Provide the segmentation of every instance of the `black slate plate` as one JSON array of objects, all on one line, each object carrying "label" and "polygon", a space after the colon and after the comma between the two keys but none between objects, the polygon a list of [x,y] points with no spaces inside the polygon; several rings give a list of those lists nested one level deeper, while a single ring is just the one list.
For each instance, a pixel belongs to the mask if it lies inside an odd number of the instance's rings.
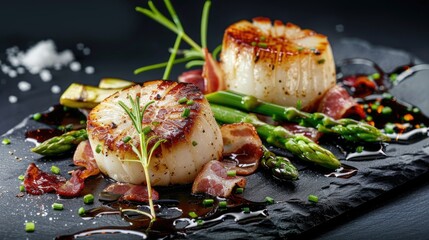
[{"label": "black slate plate", "polygon": [[[407,145],[391,144],[386,147],[387,158],[377,160],[345,162],[359,169],[357,175],[349,179],[327,178],[319,170],[306,166],[300,168],[300,180],[294,183],[280,183],[260,172],[249,177],[244,197],[260,202],[266,196],[270,196],[281,203],[268,206],[268,217],[261,220],[244,224],[239,224],[230,219],[212,227],[198,231],[190,235],[189,238],[208,239],[244,239],[255,238],[266,239],[295,237],[378,197],[382,197],[385,192],[390,191],[428,172],[429,168],[429,139],[427,138],[413,144]],[[25,238],[38,239],[47,239],[85,229],[106,226],[128,226],[129,224],[116,215],[104,216],[91,220],[83,220],[77,213],[77,209],[83,205],[81,198],[69,199],[60,199],[54,194],[36,196],[26,195],[20,198],[16,197],[20,182],[17,177],[23,173],[30,162],[35,162],[42,170],[49,171],[50,166],[54,164],[60,167],[64,175],[69,170],[74,169],[70,165],[70,158],[62,159],[44,159],[29,151],[33,144],[24,140],[24,132],[46,126],[26,118],[22,123],[2,136],[10,138],[13,144],[0,147],[0,173],[0,207],[3,211],[0,221],[0,238],[21,239]],[[332,43],[336,61],[353,57],[363,57],[376,61],[387,73],[397,67],[414,61],[410,55],[404,52],[380,47],[374,47],[363,41],[347,39]],[[401,85],[392,91],[400,99],[414,103],[428,116],[429,110],[428,102],[423,95],[410,94],[428,85],[419,81]],[[101,183],[92,185],[84,190],[83,194],[90,193],[96,194],[107,184],[101,177],[92,181]],[[36,233],[26,233],[23,226],[26,221],[34,221],[36,225]],[[50,206],[55,202],[64,203],[65,209],[61,211],[53,211]],[[307,198],[310,193],[319,196],[318,204],[308,203]],[[119,235],[97,235],[90,238],[124,238]],[[102,205],[97,200],[92,207]],[[327,145],[331,150],[335,147]],[[97,186],[94,190],[91,186]]]}]

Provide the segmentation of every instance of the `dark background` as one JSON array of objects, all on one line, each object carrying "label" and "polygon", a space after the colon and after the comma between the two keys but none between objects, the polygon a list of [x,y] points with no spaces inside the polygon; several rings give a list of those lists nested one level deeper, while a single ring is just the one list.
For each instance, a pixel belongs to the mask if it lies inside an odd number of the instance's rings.
[{"label": "dark background", "polygon": [[[30,114],[41,111],[58,102],[60,94],[52,94],[50,90],[52,85],[59,85],[64,91],[71,82],[95,84],[103,77],[118,77],[136,81],[140,81],[162,77],[162,71],[155,71],[136,76],[131,72],[137,67],[166,60],[168,56],[167,48],[173,45],[175,35],[144,16],[134,11],[134,6],[146,6],[146,1],[82,1],[62,1],[49,0],[25,1],[19,0],[0,3],[0,60],[5,63],[5,49],[16,45],[23,51],[41,40],[54,39],[59,51],[70,48],[83,66],[95,66],[95,73],[91,75],[66,69],[59,71],[52,70],[53,78],[51,82],[42,82],[39,76],[27,74],[12,79],[0,72],[0,111],[2,115],[0,134],[4,133]],[[427,46],[429,42],[429,1],[337,1],[328,3],[321,1],[213,1],[209,24],[209,45],[211,49],[221,43],[223,30],[234,21],[260,16],[266,16],[286,22],[291,22],[327,35],[333,45],[343,38],[356,38],[363,39],[375,45],[405,50],[425,62],[429,62],[429,51]],[[427,239],[429,232],[429,176],[424,176],[419,179],[338,219],[310,233],[308,237],[323,239]],[[199,24],[203,0],[172,0],[186,30],[198,43],[199,37]],[[17,83],[22,80],[32,83],[32,89],[27,92],[20,92],[17,87]],[[83,56],[76,48],[77,43],[83,43],[91,49],[90,56]],[[8,95],[17,95],[18,103],[12,104],[8,102]],[[177,67],[171,76],[176,77],[183,68]],[[340,32],[336,29],[338,25],[342,25],[345,31]],[[163,5],[157,0],[158,7]]]}]

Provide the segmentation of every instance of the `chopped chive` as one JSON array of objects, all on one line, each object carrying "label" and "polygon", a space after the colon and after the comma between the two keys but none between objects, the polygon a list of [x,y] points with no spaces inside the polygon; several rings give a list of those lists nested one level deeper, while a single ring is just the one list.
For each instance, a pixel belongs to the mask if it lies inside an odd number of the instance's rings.
[{"label": "chopped chive", "polygon": [[85,204],[92,204],[94,201],[94,196],[92,194],[88,194],[84,196],[83,200]]},{"label": "chopped chive", "polygon": [[84,207],[80,207],[78,210],[79,217],[80,216],[86,215],[85,214],[86,211]]},{"label": "chopped chive", "polygon": [[188,100],[186,97],[184,97],[178,100],[179,105],[180,104],[186,103]]},{"label": "chopped chive", "polygon": [[371,105],[371,109],[375,111],[376,110],[377,110],[380,105],[380,103],[379,102],[375,102]]},{"label": "chopped chive", "polygon": [[69,124],[65,126],[65,130],[68,131],[74,130],[73,129],[73,124]]},{"label": "chopped chive", "polygon": [[363,151],[364,147],[362,146],[358,146],[356,149],[357,154],[358,153],[361,153]]},{"label": "chopped chive", "polygon": [[265,36],[261,36],[260,39],[260,41],[265,41],[266,39],[266,37]]},{"label": "chopped chive", "polygon": [[33,222],[27,222],[25,225],[25,231],[28,232],[34,232],[35,230],[35,223]]},{"label": "chopped chive", "polygon": [[370,76],[374,79],[379,79],[381,77],[379,73],[375,73]]},{"label": "chopped chive", "polygon": [[86,125],[86,120],[80,120],[80,124],[82,125]]},{"label": "chopped chive", "polygon": [[395,130],[395,124],[391,123],[386,123],[385,127],[384,128],[385,133],[391,134],[395,133],[394,128]]},{"label": "chopped chive", "polygon": [[25,192],[25,186],[24,185],[20,185],[19,188],[20,192]]},{"label": "chopped chive", "polygon": [[102,147],[99,143],[96,147],[95,151],[97,152],[95,153],[101,153],[102,149]]},{"label": "chopped chive", "polygon": [[241,194],[245,191],[244,190],[243,188],[236,188],[236,189],[235,193],[240,194]]},{"label": "chopped chive", "polygon": [[361,106],[365,109],[367,109],[369,107],[368,104],[364,104]]},{"label": "chopped chive", "polygon": [[385,106],[382,110],[382,114],[383,114],[387,115],[392,113],[392,108],[388,106]]},{"label": "chopped chive", "polygon": [[160,125],[160,122],[155,121],[151,123],[153,124],[151,125],[155,126]]},{"label": "chopped chive", "polygon": [[142,129],[143,133],[146,135],[152,131],[153,130],[149,127],[151,126],[146,126],[146,127]]},{"label": "chopped chive", "polygon": [[301,110],[302,106],[302,101],[299,99],[298,99],[296,104],[296,108],[297,110]]},{"label": "chopped chive", "polygon": [[197,218],[198,216],[195,212],[191,211],[193,212],[189,212],[188,215],[192,218]]},{"label": "chopped chive", "polygon": [[199,144],[195,141],[192,141],[192,146],[197,146]]},{"label": "chopped chive", "polygon": [[243,207],[242,210],[244,213],[250,213],[250,208],[248,207]]},{"label": "chopped chive", "polygon": [[321,64],[325,63],[325,59],[320,59],[316,62],[319,64]]},{"label": "chopped chive", "polygon": [[308,201],[315,203],[317,203],[319,199],[318,200],[318,196],[310,194],[308,197]]},{"label": "chopped chive", "polygon": [[42,115],[41,113],[37,113],[33,114],[33,120],[36,120],[37,121],[41,119]]},{"label": "chopped chive", "polygon": [[384,99],[392,99],[393,97],[393,95],[389,93],[383,93],[382,96]]},{"label": "chopped chive", "polygon": [[203,205],[206,207],[212,206],[214,202],[214,200],[212,199],[204,199],[203,201]]},{"label": "chopped chive", "polygon": [[204,224],[204,220],[200,219],[199,218],[196,222],[198,226],[200,226]]},{"label": "chopped chive", "polygon": [[64,209],[63,204],[59,203],[53,203],[52,206],[53,209],[56,210],[63,210]]},{"label": "chopped chive", "polygon": [[420,111],[420,109],[416,107],[415,106],[412,110],[412,112],[417,113],[421,112]]},{"label": "chopped chive", "polygon": [[258,42],[258,47],[265,48],[267,48],[268,44],[267,46],[267,43],[264,43],[260,42],[259,44]]},{"label": "chopped chive", "polygon": [[394,73],[395,74],[391,74],[389,77],[389,78],[391,82],[395,82],[397,78],[398,74]]},{"label": "chopped chive", "polygon": [[227,176],[230,177],[235,177],[236,175],[236,170],[228,170],[227,172]]},{"label": "chopped chive", "polygon": [[219,208],[227,208],[227,202],[225,201],[219,201],[219,205],[218,203]]},{"label": "chopped chive", "polygon": [[187,101],[186,104],[189,105],[193,105],[194,103],[195,102],[191,99]]},{"label": "chopped chive", "polygon": [[265,196],[265,201],[269,204],[274,204],[274,199],[271,197],[267,196],[266,198]]},{"label": "chopped chive", "polygon": [[121,140],[125,143],[129,142],[131,139],[131,137],[129,136],[127,136],[125,137]]},{"label": "chopped chive", "polygon": [[252,46],[256,46],[258,44],[255,42],[251,42],[251,43]]},{"label": "chopped chive", "polygon": [[366,117],[366,121],[368,121],[368,122],[373,120],[373,117],[369,115]]},{"label": "chopped chive", "polygon": [[19,177],[18,175],[18,178],[21,182],[22,181],[26,178],[25,177],[24,175],[20,175]]},{"label": "chopped chive", "polygon": [[5,145],[7,145],[11,143],[11,140],[7,138],[5,138],[2,140],[2,144]]},{"label": "chopped chive", "polygon": [[181,116],[185,118],[187,118],[190,114],[190,109],[189,108],[185,108],[183,111]]},{"label": "chopped chive", "polygon": [[57,175],[60,174],[60,168],[54,165],[50,167],[52,168],[50,169],[52,173]]}]

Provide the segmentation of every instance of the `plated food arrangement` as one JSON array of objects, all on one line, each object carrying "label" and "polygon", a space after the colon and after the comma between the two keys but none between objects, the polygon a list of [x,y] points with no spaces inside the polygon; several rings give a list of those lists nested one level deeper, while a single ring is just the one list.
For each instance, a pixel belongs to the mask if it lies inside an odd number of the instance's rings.
[{"label": "plated food arrangement", "polygon": [[[65,205],[84,196],[84,204],[91,203],[96,206],[76,209],[75,215],[82,220],[103,218],[108,214],[115,214],[129,224],[118,226],[113,224],[95,228],[79,227],[58,235],[59,240],[101,233],[120,233],[152,238],[199,237],[210,231],[221,231],[229,221],[238,222],[229,227],[231,233],[244,228],[252,229],[248,236],[265,235],[275,237],[293,236],[341,213],[340,209],[358,205],[385,189],[389,189],[419,174],[429,158],[424,153],[429,121],[418,108],[398,101],[388,92],[390,85],[401,72],[385,73],[377,70],[371,75],[357,73],[337,79],[332,51],[326,37],[313,31],[259,17],[250,22],[244,21],[233,24],[226,29],[219,61],[215,52],[209,53],[203,37],[201,47],[187,38],[170,2],[165,2],[173,21],[167,18],[149,1],[149,7],[136,9],[160,23],[167,23],[178,36],[169,61],[158,65],[167,68],[162,80],[149,81],[142,84],[116,79],[103,79],[98,87],[73,83],[60,98],[61,105],[45,113],[35,115],[30,120],[40,127],[26,131],[26,138],[40,142],[31,151],[49,157],[65,157],[73,155],[73,166],[68,166],[70,176],[52,164],[50,174],[30,162],[23,178],[23,193],[19,195],[27,200],[46,193],[57,193]],[[172,65],[183,60],[194,66],[202,64],[202,70],[187,71],[179,77],[179,82],[167,80]],[[202,30],[205,24],[210,2],[206,2],[203,13]],[[192,49],[179,51],[178,47],[183,39]],[[399,165],[410,170],[410,175],[394,171]],[[353,59],[344,64],[361,64],[361,60]],[[318,220],[305,223],[313,216],[319,216]],[[382,185],[376,174],[385,176]],[[377,183],[381,186],[372,189],[368,186]],[[143,67],[135,71],[142,72],[151,68]],[[185,52],[183,59],[175,55]],[[44,123],[56,128],[46,129]],[[362,194],[357,198],[352,192]],[[393,177],[398,179],[388,183]]]}]

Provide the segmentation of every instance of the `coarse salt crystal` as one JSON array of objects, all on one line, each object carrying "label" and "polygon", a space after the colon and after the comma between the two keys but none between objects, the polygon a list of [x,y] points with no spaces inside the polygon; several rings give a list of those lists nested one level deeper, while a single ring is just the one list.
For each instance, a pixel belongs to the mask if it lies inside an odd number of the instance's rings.
[{"label": "coarse salt crystal", "polygon": [[57,94],[61,92],[61,88],[57,85],[53,85],[51,88],[51,92],[55,94]]},{"label": "coarse salt crystal", "polygon": [[31,88],[31,84],[25,81],[21,81],[18,83],[18,87],[21,91],[26,92],[24,91],[29,91]]},{"label": "coarse salt crystal", "polygon": [[90,66],[87,66],[85,69],[85,73],[88,74],[93,74],[95,70],[94,67]]},{"label": "coarse salt crystal", "polygon": [[8,77],[15,78],[17,76],[17,72],[14,70],[10,70],[8,74],[10,76]]},{"label": "coarse salt crystal", "polygon": [[50,71],[45,69],[41,71],[40,74],[39,74],[42,80],[42,81],[47,82],[51,81],[52,80],[52,76]]},{"label": "coarse salt crystal", "polygon": [[17,73],[19,74],[23,74],[25,71],[26,70],[22,67],[18,67],[17,69]]},{"label": "coarse salt crystal", "polygon": [[18,99],[16,96],[12,95],[11,94],[8,98],[9,102],[11,103],[15,103],[19,100]]},{"label": "coarse salt crystal", "polygon": [[81,68],[81,64],[78,62],[72,62],[70,65],[70,69],[73,71],[78,72],[76,71],[80,71]]},{"label": "coarse salt crystal", "polygon": [[84,56],[85,55],[89,55],[91,53],[91,49],[89,48],[84,48],[83,51]]}]

